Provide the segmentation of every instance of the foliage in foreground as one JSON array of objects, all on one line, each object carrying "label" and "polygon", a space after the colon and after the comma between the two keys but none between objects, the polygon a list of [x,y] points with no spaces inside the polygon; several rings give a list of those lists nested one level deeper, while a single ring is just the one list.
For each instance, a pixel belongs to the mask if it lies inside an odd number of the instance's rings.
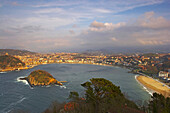
[{"label": "foliage in foreground", "polygon": [[[165,98],[163,95],[155,93],[153,95],[147,106],[141,107],[141,109],[139,109],[135,103],[125,98],[125,97],[122,93],[119,87],[116,86],[109,81],[105,79],[101,78],[93,78],[89,81],[82,84],[81,84],[85,89],[85,93],[83,97],[80,97],[78,93],[76,92],[70,92],[69,96],[70,102],[66,103],[63,103],[53,102],[49,108],[44,111],[44,113],[170,113],[170,99],[169,97]],[[13,113],[28,113],[26,112],[20,111],[22,112],[10,112]]]},{"label": "foliage in foreground", "polygon": [[154,93],[151,99],[148,104],[148,106],[144,106],[139,109],[135,103],[125,98],[125,97],[122,93],[119,87],[114,85],[113,83],[108,80],[101,78],[93,78],[88,81],[80,85],[83,86],[85,88],[85,92],[84,97],[79,97],[79,94],[76,92],[70,92],[69,99],[71,99],[71,101],[66,104],[58,105],[56,105],[52,104],[52,107],[48,108],[44,113],[129,113],[155,113],[170,113],[170,99],[169,97],[165,98],[164,96],[160,94]]},{"label": "foliage in foreground", "polygon": [[[133,102],[125,98],[125,97],[122,92],[121,93],[120,87],[118,87],[113,84],[110,81],[103,78],[93,78],[88,81],[80,85],[83,86],[85,88],[85,92],[84,97],[79,97],[79,94],[76,92],[70,92],[69,99],[71,99],[71,101],[67,104],[65,104],[63,108],[59,110],[62,113],[66,113],[64,112],[71,113],[104,113],[108,112],[115,113],[113,112],[120,113],[125,112],[138,113],[136,112],[140,113],[140,112],[136,104]],[[46,113],[52,113],[58,111],[58,110],[47,109],[45,112]]]},{"label": "foliage in foreground", "polygon": [[170,98],[168,97],[166,98],[161,94],[154,93],[152,97],[152,99],[149,103],[148,108],[150,112],[157,113],[170,113]]}]

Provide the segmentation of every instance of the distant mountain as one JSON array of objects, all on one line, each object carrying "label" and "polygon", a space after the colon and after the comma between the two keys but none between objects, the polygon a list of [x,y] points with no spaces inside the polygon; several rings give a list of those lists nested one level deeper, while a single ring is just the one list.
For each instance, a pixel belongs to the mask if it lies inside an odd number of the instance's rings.
[{"label": "distant mountain", "polygon": [[10,55],[18,55],[22,56],[23,55],[30,55],[37,54],[35,52],[31,52],[26,50],[22,50],[8,49],[0,49],[0,56],[3,55],[5,55],[7,53]]},{"label": "distant mountain", "polygon": [[12,56],[6,55],[2,55],[4,56],[0,56],[0,69],[7,69],[12,68],[16,68],[20,67],[25,66],[25,63],[24,63],[20,60],[19,59]]},{"label": "distant mountain", "polygon": [[137,47],[138,46],[134,47],[111,47],[101,48],[88,50],[83,53],[88,53],[92,54],[96,53],[101,54],[101,53],[106,54],[120,54],[118,53],[126,54],[141,53],[170,53],[170,45],[162,45],[158,46],[153,46]]}]

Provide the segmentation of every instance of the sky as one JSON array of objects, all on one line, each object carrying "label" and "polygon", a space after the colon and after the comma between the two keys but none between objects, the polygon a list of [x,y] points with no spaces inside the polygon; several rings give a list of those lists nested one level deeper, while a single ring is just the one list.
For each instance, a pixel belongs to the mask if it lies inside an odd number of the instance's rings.
[{"label": "sky", "polygon": [[37,52],[59,52],[64,51],[70,52],[90,50],[94,50],[106,48],[131,48],[162,47],[166,46],[170,47],[170,0],[0,0],[0,49],[24,49]]}]

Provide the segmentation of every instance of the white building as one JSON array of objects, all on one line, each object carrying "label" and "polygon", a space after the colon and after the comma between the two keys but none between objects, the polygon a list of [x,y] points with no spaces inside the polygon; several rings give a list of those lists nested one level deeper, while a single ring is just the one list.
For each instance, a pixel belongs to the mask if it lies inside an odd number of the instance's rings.
[{"label": "white building", "polygon": [[158,76],[161,77],[168,77],[168,75],[169,73],[164,71],[160,71]]}]

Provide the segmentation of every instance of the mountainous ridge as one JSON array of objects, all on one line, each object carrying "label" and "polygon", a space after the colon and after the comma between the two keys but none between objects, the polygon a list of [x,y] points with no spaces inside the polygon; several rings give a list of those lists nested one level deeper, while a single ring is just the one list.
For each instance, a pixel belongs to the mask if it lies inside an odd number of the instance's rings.
[{"label": "mountainous ridge", "polygon": [[26,55],[30,54],[28,55],[32,54],[33,55],[37,53],[35,52],[31,52],[27,50],[23,50],[11,49],[0,49],[0,56],[3,55],[5,55],[7,53],[10,55],[18,55],[22,56]]}]

